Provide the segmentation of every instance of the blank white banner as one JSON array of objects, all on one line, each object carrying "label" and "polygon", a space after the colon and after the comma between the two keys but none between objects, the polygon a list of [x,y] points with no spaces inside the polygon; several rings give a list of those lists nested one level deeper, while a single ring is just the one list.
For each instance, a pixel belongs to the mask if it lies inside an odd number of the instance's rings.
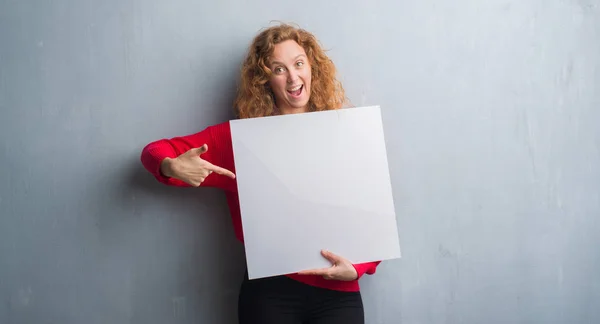
[{"label": "blank white banner", "polygon": [[321,256],[320,251],[326,249],[355,263],[400,258],[400,247],[380,109],[379,105],[329,111],[236,120],[230,122],[249,278],[253,279],[297,272],[301,270],[331,266],[329,262]]}]

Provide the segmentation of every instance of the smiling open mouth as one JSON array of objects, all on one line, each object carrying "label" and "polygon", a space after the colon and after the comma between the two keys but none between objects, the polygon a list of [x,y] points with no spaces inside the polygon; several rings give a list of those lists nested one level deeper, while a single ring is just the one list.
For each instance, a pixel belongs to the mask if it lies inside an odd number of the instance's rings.
[{"label": "smiling open mouth", "polygon": [[300,96],[302,92],[303,88],[303,85],[300,85],[286,91],[291,95],[291,96],[296,97]]}]

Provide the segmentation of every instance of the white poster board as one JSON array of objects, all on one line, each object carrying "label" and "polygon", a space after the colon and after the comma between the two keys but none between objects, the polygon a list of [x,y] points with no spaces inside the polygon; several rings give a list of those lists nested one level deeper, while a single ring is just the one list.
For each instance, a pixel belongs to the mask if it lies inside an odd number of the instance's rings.
[{"label": "white poster board", "polygon": [[236,120],[230,122],[249,278],[253,279],[297,272],[301,270],[332,266],[319,252],[324,248],[355,263],[400,258],[400,247],[380,109],[379,105],[329,111]]}]

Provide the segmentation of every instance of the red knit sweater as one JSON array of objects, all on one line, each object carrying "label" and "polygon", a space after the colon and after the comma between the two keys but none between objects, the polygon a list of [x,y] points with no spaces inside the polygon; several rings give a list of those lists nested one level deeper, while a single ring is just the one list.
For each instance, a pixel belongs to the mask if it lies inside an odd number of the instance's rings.
[{"label": "red knit sweater", "polygon": [[[213,164],[235,172],[234,160],[229,122],[225,122],[220,124],[208,127],[202,131],[191,135],[159,140],[146,145],[143,149],[141,155],[141,161],[144,167],[159,181],[168,185],[189,187],[188,184],[177,179],[166,177],[160,171],[160,164],[165,157],[174,158],[193,148],[200,147],[204,144],[208,144],[208,151],[201,155],[203,159]],[[236,237],[243,243],[243,234],[236,180],[216,173],[211,173],[200,186],[224,189],[232,220]],[[346,291],[359,291],[358,280],[348,281],[326,280],[320,276],[290,274],[286,276],[309,285],[335,290]],[[358,264],[354,264],[359,278],[366,273],[374,274],[380,261]]]}]

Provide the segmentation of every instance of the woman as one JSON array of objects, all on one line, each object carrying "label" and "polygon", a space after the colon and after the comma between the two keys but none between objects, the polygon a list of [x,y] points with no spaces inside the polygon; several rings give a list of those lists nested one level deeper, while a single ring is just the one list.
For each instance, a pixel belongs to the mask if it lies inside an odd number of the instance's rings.
[{"label": "woman", "polygon": [[[328,110],[341,108],[346,101],[343,88],[337,79],[335,66],[322,49],[313,35],[301,29],[283,24],[263,30],[255,37],[242,67],[241,82],[234,105],[238,118],[247,118]],[[240,323],[280,324],[305,323],[315,324],[320,323],[364,323],[363,306],[358,281],[362,275],[375,273],[378,262],[352,264],[347,259],[323,250],[322,255],[333,263],[330,268],[309,270],[288,275],[248,281],[247,274],[240,291],[238,308]],[[145,168],[155,176],[157,180],[168,185],[217,187],[223,189],[226,195],[237,238],[243,242],[243,237],[229,123],[225,122],[207,128],[195,134],[152,142],[143,149],[141,160]]]}]

